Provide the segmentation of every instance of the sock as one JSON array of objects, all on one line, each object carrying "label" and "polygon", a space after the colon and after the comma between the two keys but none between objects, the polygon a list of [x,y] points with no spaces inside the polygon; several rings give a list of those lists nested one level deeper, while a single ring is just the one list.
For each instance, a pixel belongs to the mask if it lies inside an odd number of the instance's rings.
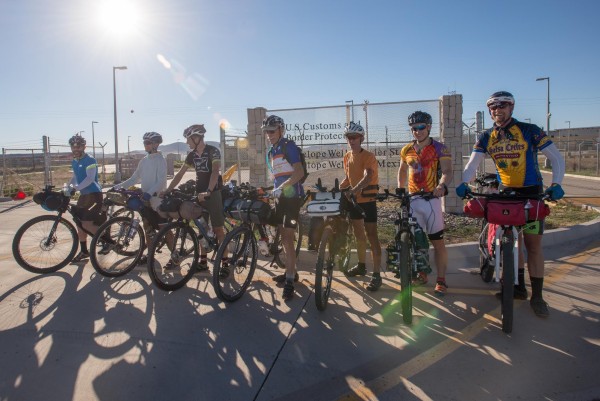
[{"label": "sock", "polygon": [[[204,255],[200,255],[200,263],[202,264],[206,264],[207,262],[207,256],[205,253]],[[225,259],[227,258],[223,258],[223,260]]]},{"label": "sock", "polygon": [[222,260],[222,266],[227,267],[229,266],[229,259],[228,257],[224,257],[220,260]]},{"label": "sock", "polygon": [[436,280],[436,283],[441,282],[441,283],[445,283],[445,277],[442,277],[438,276]]},{"label": "sock", "polygon": [[87,245],[86,241],[80,241],[80,248],[81,252],[88,253],[89,253],[88,248],[87,250]]},{"label": "sock", "polygon": [[373,272],[373,275],[371,276],[376,277],[380,277],[380,272]]},{"label": "sock", "polygon": [[542,298],[543,283],[544,279],[543,277],[530,277],[531,284],[532,288],[532,294],[531,298]]},{"label": "sock", "polygon": [[525,269],[523,268],[519,268],[518,271],[518,286],[520,289],[524,289],[525,287],[525,282],[524,275]]},{"label": "sock", "polygon": [[362,262],[358,262],[357,265],[360,268],[365,268],[366,270],[366,264]]}]

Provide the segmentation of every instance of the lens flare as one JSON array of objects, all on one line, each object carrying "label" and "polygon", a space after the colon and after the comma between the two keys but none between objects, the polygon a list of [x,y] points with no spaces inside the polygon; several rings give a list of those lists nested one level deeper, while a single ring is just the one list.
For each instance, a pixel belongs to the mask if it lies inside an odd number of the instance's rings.
[{"label": "lens flare", "polygon": [[175,59],[169,59],[161,54],[157,54],[157,59],[160,64],[171,73],[174,82],[178,85],[194,100],[198,100],[206,91],[210,83],[206,78],[197,73],[188,74],[184,66]]}]

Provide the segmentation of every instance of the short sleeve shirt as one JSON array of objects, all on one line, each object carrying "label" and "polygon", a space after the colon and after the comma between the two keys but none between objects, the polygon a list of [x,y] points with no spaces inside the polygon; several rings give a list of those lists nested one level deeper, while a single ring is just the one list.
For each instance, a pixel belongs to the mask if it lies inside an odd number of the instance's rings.
[{"label": "short sleeve shirt", "polygon": [[[378,163],[373,153],[363,149],[358,153],[348,152],[344,155],[343,164],[345,173],[349,180],[351,186],[354,187],[363,179],[365,170],[370,168],[373,172],[373,175],[368,185],[371,186],[378,186]],[[375,201],[374,197],[364,196],[362,195],[374,194],[378,191],[376,187],[373,187],[368,189],[363,190],[363,194],[357,196],[357,202],[360,203]]]},{"label": "short sleeve shirt", "polygon": [[[269,168],[273,175],[274,179],[274,187],[278,187],[284,182],[291,177],[294,170],[293,168],[293,164],[301,162],[300,155],[300,149],[293,141],[282,138],[279,142],[271,147],[268,152],[269,158],[268,157]],[[296,197],[304,195],[304,190],[302,185],[298,182],[283,192],[282,196],[287,197]],[[283,150],[283,145],[285,142],[285,156]]]},{"label": "short sleeve shirt", "polygon": [[425,147],[418,153],[414,146],[416,142],[414,141],[403,147],[400,154],[401,160],[407,164],[409,168],[408,187],[410,193],[414,193],[422,190],[426,192],[432,192],[439,183],[441,172],[440,161],[445,159],[450,160],[451,156],[447,147],[438,141],[432,140],[431,144]]},{"label": "short sleeve shirt", "polygon": [[[74,175],[78,183],[83,182],[87,176],[87,169],[97,169],[97,160],[86,153],[80,160],[74,159],[72,162],[72,167]],[[101,188],[98,182],[98,172],[96,171],[94,182],[90,185],[87,186],[80,191],[81,195],[97,192],[101,192]]]},{"label": "short sleeve shirt", "polygon": [[537,125],[524,123],[513,119],[509,125],[503,128],[494,127],[480,134],[473,148],[473,152],[488,153],[495,164],[501,183],[507,187],[518,188],[542,185],[542,177],[540,173],[537,157],[537,151],[543,149],[553,143],[548,136]]},{"label": "short sleeve shirt", "polygon": [[[189,153],[186,158],[185,163],[188,167],[194,168],[196,173],[196,192],[201,193],[207,191],[211,175],[213,171],[213,164],[220,162],[221,157],[219,149],[211,145],[206,145],[202,153],[198,154],[195,150]],[[217,182],[221,182],[220,178]],[[212,190],[216,188],[211,188]]]}]

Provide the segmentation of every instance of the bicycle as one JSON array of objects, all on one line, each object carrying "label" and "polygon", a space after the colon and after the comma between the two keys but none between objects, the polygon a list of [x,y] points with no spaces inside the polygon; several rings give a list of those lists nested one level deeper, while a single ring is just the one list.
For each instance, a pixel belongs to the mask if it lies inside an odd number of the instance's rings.
[{"label": "bicycle", "polygon": [[[397,217],[394,221],[395,233],[393,248],[388,247],[387,264],[393,265],[396,272],[396,277],[400,277],[401,287],[400,302],[404,324],[412,324],[413,316],[413,310],[412,281],[423,268],[429,265],[428,252],[424,245],[419,246],[419,241],[427,241],[427,237],[419,225],[416,218],[412,216],[412,210],[410,204],[412,198],[419,197],[426,199],[434,198],[432,193],[421,191],[409,194],[404,188],[397,188],[395,193],[391,193],[386,189],[384,193],[377,194],[376,199],[382,201],[392,197],[400,202],[400,207],[397,213]],[[424,238],[417,240],[417,233]]]},{"label": "bicycle", "polygon": [[[286,267],[280,256],[284,251],[281,242],[281,234],[279,226],[275,227],[268,224],[272,211],[271,206],[264,201],[272,199],[272,194],[267,195],[265,191],[273,188],[259,188],[253,187],[248,184],[242,184],[232,190],[233,195],[226,203],[225,214],[242,223],[226,235],[222,246],[219,250],[215,260],[213,274],[213,285],[218,298],[226,302],[232,302],[237,300],[243,295],[250,283],[255,271],[259,254],[258,249],[256,235],[267,242],[268,253],[263,253],[263,256],[273,256],[270,266]],[[300,222],[298,222],[294,240],[296,257],[298,255],[302,241],[302,230]],[[226,266],[223,262],[223,256],[226,251],[231,254]]]},{"label": "bicycle", "polygon": [[[124,207],[120,214],[109,219],[101,225],[92,238],[90,246],[90,260],[95,270],[100,274],[107,277],[118,277],[126,274],[141,262],[144,251],[150,241],[146,236],[145,232],[140,225],[140,219],[136,212],[145,217],[155,231],[160,229],[158,216],[149,216],[155,212],[142,206],[141,194],[140,190],[129,190],[121,189],[107,192],[106,196],[115,203]],[[163,241],[158,247],[165,246]]]},{"label": "bicycle", "polygon": [[315,275],[315,301],[317,309],[321,311],[326,309],[331,290],[333,278],[333,271],[336,264],[341,271],[348,271],[352,250],[357,246],[352,226],[349,220],[350,203],[355,209],[360,210],[354,198],[348,199],[344,194],[348,189],[340,190],[339,181],[335,180],[334,186],[330,191],[323,187],[320,178],[315,186],[317,190],[312,201],[307,206],[307,216],[321,216],[325,218],[321,239],[317,248],[317,259]]},{"label": "bicycle", "polygon": [[[159,230],[153,242],[149,245],[147,266],[150,277],[157,287],[166,291],[174,291],[184,286],[192,277],[197,268],[201,241],[203,248],[208,252],[213,252],[212,261],[220,246],[216,237],[208,225],[209,211],[199,204],[195,195],[191,196],[174,190],[170,195],[166,196],[160,208],[166,211],[167,216],[174,219]],[[161,244],[167,244],[166,250]]]},{"label": "bicycle", "polygon": [[[479,257],[479,274],[484,282],[489,283],[493,280],[495,261],[494,249],[495,245],[491,239],[489,230],[494,229],[494,225],[490,225],[488,221],[483,217],[481,225],[481,231],[478,239],[480,256]],[[474,180],[479,189],[475,192],[490,193],[497,193],[499,185],[497,175],[493,173],[483,174]]]},{"label": "bicycle", "polygon": [[[481,193],[471,192],[467,193],[465,198],[470,199],[465,206],[465,214],[470,217],[485,217],[488,223],[497,225],[494,237],[495,249],[495,265],[494,273],[496,282],[501,282],[501,311],[502,331],[508,334],[512,332],[513,325],[514,287],[518,282],[519,233],[528,227],[529,223],[544,219],[551,212],[544,201],[549,199],[549,195],[516,195],[514,191],[502,191],[498,193]],[[502,266],[502,275],[500,275],[500,266]]]},{"label": "bicycle", "polygon": [[[72,261],[78,248],[79,242],[76,227],[62,215],[68,212],[77,226],[82,228],[88,235],[93,236],[91,232],[82,227],[77,206],[69,204],[74,191],[70,189],[59,191],[53,191],[54,186],[48,185],[39,193],[34,196],[34,202],[38,203],[47,211],[57,212],[57,215],[44,215],[38,216],[24,223],[16,232],[12,245],[12,251],[16,261],[22,267],[30,272],[42,274],[54,272],[64,267]],[[115,210],[115,204],[109,199],[105,198],[102,207],[98,220],[104,219],[104,215],[111,217],[120,213],[122,209]]]}]

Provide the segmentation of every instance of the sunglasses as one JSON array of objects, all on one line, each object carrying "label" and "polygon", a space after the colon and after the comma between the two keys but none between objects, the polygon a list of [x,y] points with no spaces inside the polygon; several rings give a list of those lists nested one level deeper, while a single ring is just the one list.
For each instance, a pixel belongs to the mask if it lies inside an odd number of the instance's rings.
[{"label": "sunglasses", "polygon": [[411,131],[415,132],[424,130],[428,126],[425,124],[421,124],[419,125],[411,126]]},{"label": "sunglasses", "polygon": [[495,103],[490,105],[489,108],[490,110],[503,109],[510,105],[509,104],[508,102],[503,102],[499,103]]},{"label": "sunglasses", "polygon": [[359,135],[353,135],[351,136],[346,136],[347,140],[353,141],[352,140],[360,139],[362,137]]}]

